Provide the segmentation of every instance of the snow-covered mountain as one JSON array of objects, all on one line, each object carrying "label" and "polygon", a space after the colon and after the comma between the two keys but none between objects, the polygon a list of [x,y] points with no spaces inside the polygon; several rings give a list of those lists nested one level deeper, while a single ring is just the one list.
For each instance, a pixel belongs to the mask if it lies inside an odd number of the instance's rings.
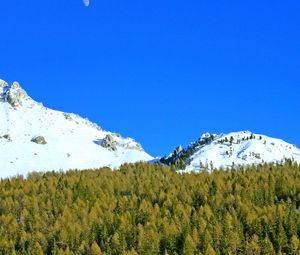
[{"label": "snow-covered mountain", "polygon": [[240,132],[235,132],[227,134],[212,134],[206,133],[201,136],[197,141],[192,143],[185,149],[180,146],[175,149],[170,155],[161,159],[161,162],[168,165],[176,165],[179,169],[187,171],[199,171],[203,169],[207,169],[209,170],[222,167],[224,168],[241,165],[248,165],[264,163],[279,163],[284,161],[287,159],[300,163],[300,151],[296,146],[279,139],[273,138],[263,135],[255,134],[249,131],[244,131]]},{"label": "snow-covered mountain", "polygon": [[130,138],[122,138],[120,135],[102,130],[99,126],[75,114],[52,110],[33,100],[20,86],[16,81],[11,85],[0,79],[0,177],[7,177],[18,174],[26,174],[31,171],[41,171],[95,168],[105,166],[115,168],[126,162],[148,161],[152,159],[137,142]]},{"label": "snow-covered mountain", "polygon": [[52,110],[33,100],[20,86],[16,81],[11,85],[0,79],[0,177],[7,177],[19,174],[25,175],[32,171],[43,171],[96,168],[106,166],[116,168],[126,162],[131,163],[139,161],[161,162],[168,165],[175,165],[180,169],[186,171],[198,171],[206,169],[244,165],[248,165],[273,162],[278,163],[290,159],[300,163],[300,151],[297,147],[279,139],[272,138],[247,131],[237,132],[226,134],[212,134],[206,133],[197,140],[184,149],[180,145],[169,156],[155,160],[143,150],[140,144],[129,138],[123,138],[118,134],[102,130],[98,125],[73,113],[68,113]]}]

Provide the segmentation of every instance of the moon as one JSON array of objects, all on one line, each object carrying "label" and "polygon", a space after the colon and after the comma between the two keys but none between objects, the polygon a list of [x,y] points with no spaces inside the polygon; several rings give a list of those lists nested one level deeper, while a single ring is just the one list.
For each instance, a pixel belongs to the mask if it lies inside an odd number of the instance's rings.
[{"label": "moon", "polygon": [[88,7],[90,5],[90,1],[88,0],[83,0],[83,3],[85,7]]}]

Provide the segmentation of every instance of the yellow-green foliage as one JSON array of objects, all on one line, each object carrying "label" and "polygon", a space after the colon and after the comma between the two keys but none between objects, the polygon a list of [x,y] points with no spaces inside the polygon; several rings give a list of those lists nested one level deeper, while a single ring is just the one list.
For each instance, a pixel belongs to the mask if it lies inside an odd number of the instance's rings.
[{"label": "yellow-green foliage", "polygon": [[87,254],[232,254],[299,254],[300,215],[296,211],[300,198],[300,167],[288,161],[284,166],[267,165],[245,169],[207,173],[178,174],[171,168],[163,166],[143,164],[125,165],[118,171],[107,169],[80,171],[70,171],[66,173],[33,173],[26,179],[19,177],[0,181],[0,254]]}]

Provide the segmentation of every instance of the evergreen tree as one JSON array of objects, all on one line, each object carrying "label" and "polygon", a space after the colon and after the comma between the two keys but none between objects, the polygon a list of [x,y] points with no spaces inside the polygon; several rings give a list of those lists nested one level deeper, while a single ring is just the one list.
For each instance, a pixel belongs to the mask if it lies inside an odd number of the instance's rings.
[{"label": "evergreen tree", "polygon": [[261,253],[266,255],[270,255],[275,254],[275,249],[274,251],[273,245],[269,238],[267,237],[262,241],[261,248]]},{"label": "evergreen tree", "polygon": [[96,242],[93,242],[93,244],[91,246],[89,254],[92,255],[101,255],[103,254],[100,248]]},{"label": "evergreen tree", "polygon": [[291,246],[290,250],[291,254],[295,254],[295,255],[300,253],[299,250],[300,246],[300,242],[297,236],[295,235],[293,235],[290,241],[290,248]]},{"label": "evergreen tree", "polygon": [[217,255],[217,254],[211,245],[209,244],[206,249],[204,253],[204,255]]},{"label": "evergreen tree", "polygon": [[195,249],[196,249],[194,241],[190,235],[188,235],[185,237],[183,249],[183,254],[186,255],[191,255],[195,254]]},{"label": "evergreen tree", "polygon": [[256,235],[254,235],[251,239],[249,243],[247,243],[245,250],[245,254],[248,255],[256,255],[261,253],[261,249],[258,236]]}]

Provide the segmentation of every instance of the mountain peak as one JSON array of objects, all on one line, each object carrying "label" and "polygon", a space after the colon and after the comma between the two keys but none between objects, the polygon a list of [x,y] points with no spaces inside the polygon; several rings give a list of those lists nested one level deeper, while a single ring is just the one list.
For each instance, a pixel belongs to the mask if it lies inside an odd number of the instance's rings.
[{"label": "mountain peak", "polygon": [[2,80],[0,80],[0,99],[2,102],[6,102],[10,104],[15,109],[22,105],[23,101],[26,99],[28,100],[29,98],[25,90],[22,89],[19,83],[15,81],[10,85],[4,81]]},{"label": "mountain peak", "polygon": [[82,169],[97,168],[105,166],[115,168],[124,163],[133,163],[139,161],[147,161],[153,158],[145,152],[139,143],[130,138],[124,138],[120,135],[102,129],[96,124],[76,114],[63,112],[50,109],[41,105],[30,98],[22,87],[16,81],[10,85],[4,81],[0,80],[0,168],[0,177],[6,177],[18,174],[26,174],[31,171],[67,170],[72,169]]},{"label": "mountain peak", "polygon": [[198,171],[204,169],[212,170],[215,168],[236,166],[240,165],[241,166],[274,162],[275,163],[279,163],[288,159],[299,162],[300,164],[300,151],[296,146],[279,139],[269,137],[264,135],[256,134],[250,131],[241,131],[225,134],[214,134],[206,133],[179,153],[175,151],[167,157],[162,158],[161,162],[168,165],[176,165],[179,169],[189,171]]}]

